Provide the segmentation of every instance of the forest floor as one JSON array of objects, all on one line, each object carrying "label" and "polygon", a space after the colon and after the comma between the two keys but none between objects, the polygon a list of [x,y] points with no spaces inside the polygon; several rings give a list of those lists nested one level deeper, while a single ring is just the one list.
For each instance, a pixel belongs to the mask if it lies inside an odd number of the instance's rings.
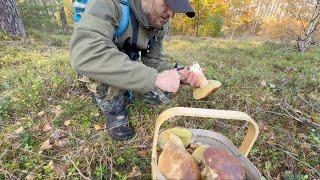
[{"label": "forest floor", "polygon": [[[161,112],[171,107],[179,106],[242,111],[251,116],[259,125],[260,133],[248,157],[266,179],[320,179],[320,48],[315,48],[302,55],[293,45],[251,40],[232,40],[209,38],[174,37],[165,43],[165,52],[171,61],[189,65],[194,61],[198,62],[206,69],[205,74],[208,79],[220,80],[222,87],[211,96],[198,102],[192,98],[192,88],[182,86],[169,105],[153,106],[146,105],[141,97],[136,98],[128,107],[129,116],[137,134],[129,141],[113,141],[107,135],[104,125],[105,119],[92,102],[91,95],[82,84],[76,80],[76,74],[70,66],[68,46],[71,34],[34,34],[24,41],[7,39],[0,42],[0,179],[11,179],[34,178],[41,179],[67,176],[72,179],[105,178],[125,179],[131,176],[141,179],[151,179],[151,148],[154,132],[155,120]],[[212,130],[223,134],[231,140],[236,146],[240,145],[247,129],[247,124],[219,119],[200,120],[186,116],[167,123],[163,127],[179,126]]]}]

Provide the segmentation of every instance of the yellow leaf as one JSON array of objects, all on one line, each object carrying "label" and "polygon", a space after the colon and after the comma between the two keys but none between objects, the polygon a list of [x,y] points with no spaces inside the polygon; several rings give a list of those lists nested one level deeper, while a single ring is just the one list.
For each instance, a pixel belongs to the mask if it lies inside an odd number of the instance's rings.
[{"label": "yellow leaf", "polygon": [[26,180],[34,180],[35,179],[35,175],[33,174],[28,174],[26,178]]},{"label": "yellow leaf", "polygon": [[60,105],[56,106],[56,107],[54,111],[55,115],[57,116],[61,114],[62,112],[62,107],[63,106]]},{"label": "yellow leaf", "polygon": [[128,178],[133,178],[139,176],[141,176],[142,172],[141,174],[141,170],[138,166],[134,166],[132,169],[132,172],[129,173]]},{"label": "yellow leaf", "polygon": [[71,120],[68,120],[64,122],[65,127],[66,126],[69,126],[71,124]]},{"label": "yellow leaf", "polygon": [[38,116],[41,116],[46,112],[42,111],[38,113]]},{"label": "yellow leaf", "polygon": [[39,153],[41,154],[43,151],[44,150],[52,148],[52,144],[51,146],[49,139],[45,141],[41,144],[41,145]]},{"label": "yellow leaf", "polygon": [[100,129],[101,131],[101,126],[96,124],[94,126],[95,130],[99,131]]},{"label": "yellow leaf", "polygon": [[48,125],[44,125],[42,128],[42,131],[45,132],[52,130],[52,127]]},{"label": "yellow leaf", "polygon": [[21,134],[19,133],[23,132],[24,128],[22,127],[19,128],[14,131],[16,134]]}]

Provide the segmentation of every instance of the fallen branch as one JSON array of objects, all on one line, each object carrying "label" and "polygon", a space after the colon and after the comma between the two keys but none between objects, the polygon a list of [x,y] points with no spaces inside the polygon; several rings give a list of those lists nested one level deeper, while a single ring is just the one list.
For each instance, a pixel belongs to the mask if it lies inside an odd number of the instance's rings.
[{"label": "fallen branch", "polygon": [[[285,101],[282,103],[280,103],[278,104],[281,109],[286,112],[286,115],[301,123],[303,123],[308,124],[317,129],[320,130],[320,125],[314,122],[308,118],[305,118],[309,116],[305,114],[295,108],[289,104]],[[301,115],[302,114],[306,117],[302,117]]]},{"label": "fallen branch", "polygon": [[[305,162],[297,158],[298,156],[298,155],[288,151],[284,150],[280,145],[276,144],[276,145],[271,144],[264,141],[262,141],[266,144],[270,146],[275,149],[279,150],[283,152],[297,161],[303,164],[314,171],[318,176],[320,176],[320,172],[316,169],[312,167],[312,166]],[[277,147],[275,146],[280,146],[278,147]],[[281,147],[282,148],[278,148],[280,147]]]}]

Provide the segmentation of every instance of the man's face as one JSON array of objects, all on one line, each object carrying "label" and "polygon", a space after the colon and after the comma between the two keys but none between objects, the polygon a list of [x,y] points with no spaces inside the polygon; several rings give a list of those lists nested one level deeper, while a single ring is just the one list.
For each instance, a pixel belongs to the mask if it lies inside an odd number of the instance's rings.
[{"label": "man's face", "polygon": [[146,13],[149,20],[152,26],[157,29],[163,29],[164,25],[168,22],[170,18],[173,18],[175,13],[174,12],[167,4],[165,1],[166,0],[146,0],[147,6],[147,11]]}]

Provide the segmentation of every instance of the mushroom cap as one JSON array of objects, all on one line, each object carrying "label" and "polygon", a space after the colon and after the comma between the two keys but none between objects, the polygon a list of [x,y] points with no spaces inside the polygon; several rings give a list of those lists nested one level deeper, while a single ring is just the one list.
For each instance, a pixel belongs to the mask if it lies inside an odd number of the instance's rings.
[{"label": "mushroom cap", "polygon": [[159,161],[158,166],[160,171],[165,178],[170,179],[179,179],[183,180],[185,179],[196,180],[200,180],[200,176],[201,177],[199,168],[196,162],[193,160],[191,155],[183,148],[174,144],[170,143],[166,143],[159,157]]},{"label": "mushroom cap", "polygon": [[[175,127],[173,128],[167,129],[161,132],[160,132],[158,140],[158,146],[162,149],[164,146],[166,142],[170,141],[179,143],[181,141],[184,147],[186,147],[191,143],[193,142],[193,136],[191,132],[186,128],[179,127]],[[172,136],[169,134],[173,134],[179,138],[179,140],[175,139],[177,138]]]},{"label": "mushroom cap", "polygon": [[203,160],[202,156],[205,150],[211,146],[208,145],[202,145],[200,146],[194,150],[194,152],[192,154],[193,159],[199,164],[200,164],[204,161]]},{"label": "mushroom cap", "polygon": [[245,171],[245,170],[242,164],[232,155],[227,151],[220,148],[214,147],[211,146],[205,150],[203,154],[203,158],[205,165],[206,175],[204,176],[208,179],[210,179],[215,176],[217,180],[221,179],[225,180],[228,179],[241,180],[246,178]]},{"label": "mushroom cap", "polygon": [[201,88],[198,88],[194,89],[193,94],[193,98],[199,100],[197,99],[201,99],[206,97],[215,91],[221,86],[221,82],[214,80],[208,80],[208,84]]}]

